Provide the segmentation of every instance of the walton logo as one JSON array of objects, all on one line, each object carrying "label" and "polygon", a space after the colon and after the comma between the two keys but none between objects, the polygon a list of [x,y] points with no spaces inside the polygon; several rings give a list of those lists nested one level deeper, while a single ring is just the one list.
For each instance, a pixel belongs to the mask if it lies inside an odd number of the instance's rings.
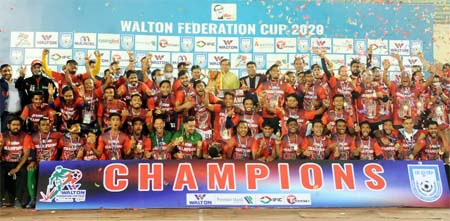
[{"label": "walton logo", "polygon": [[234,40],[223,40],[224,44],[227,46],[231,46],[231,45],[233,41]]},{"label": "walton logo", "polygon": [[195,198],[200,201],[204,200],[206,196],[206,194],[195,194]]},{"label": "walton logo", "polygon": [[45,34],[41,35],[41,37],[42,40],[38,40],[37,39],[36,44],[51,44],[56,45],[57,43],[57,41],[56,40],[52,40],[52,38],[53,36],[49,34]]},{"label": "walton logo", "polygon": [[54,171],[49,178],[46,193],[40,192],[42,199],[40,199],[40,202],[52,202],[54,198],[56,202],[81,202],[85,201],[86,194],[86,190],[79,190],[81,184],[77,183],[82,179],[82,172],[76,169],[74,170],[62,167],[61,165],[56,166]]},{"label": "walton logo", "polygon": [[52,37],[52,35],[41,35],[43,40],[46,41],[50,41],[50,40]]},{"label": "walton logo", "polygon": [[152,64],[161,64],[159,65],[165,64],[168,62],[163,60],[165,57],[165,55],[161,54],[157,54],[152,56],[154,57],[152,58],[155,58],[154,60],[152,59]]},{"label": "walton logo", "polygon": [[321,47],[325,46],[326,41],[324,40],[317,40],[316,42],[319,47]]},{"label": "walton logo", "polygon": [[219,44],[219,49],[238,49],[237,45],[232,45],[233,41],[234,40],[229,39],[227,40],[223,40],[223,45]]},{"label": "walton logo", "polygon": [[416,64],[418,60],[416,59],[408,59],[408,61],[411,65],[415,65]]},{"label": "walton logo", "polygon": [[219,62],[224,59],[224,56],[214,56],[215,61],[218,62]]},{"label": "walton logo", "polygon": [[398,43],[395,43],[396,48],[399,49],[404,48],[402,47],[406,44],[402,43],[396,42]]},{"label": "walton logo", "polygon": [[164,56],[165,55],[155,55],[152,57],[156,57],[154,58],[159,61],[163,60]]}]

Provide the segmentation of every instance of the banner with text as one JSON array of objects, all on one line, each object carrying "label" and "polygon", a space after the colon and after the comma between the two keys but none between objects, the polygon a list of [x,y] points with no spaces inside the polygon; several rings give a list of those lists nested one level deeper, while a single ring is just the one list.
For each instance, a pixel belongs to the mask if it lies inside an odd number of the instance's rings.
[{"label": "banner with text", "polygon": [[433,5],[393,4],[375,4],[326,2],[312,1],[305,2],[293,1],[238,1],[224,0],[220,1],[204,0],[194,2],[181,0],[159,0],[155,1],[135,0],[123,1],[119,0],[101,1],[73,0],[60,1],[56,0],[40,0],[38,5],[30,5],[27,0],[1,1],[0,6],[4,13],[0,13],[0,39],[3,43],[0,47],[0,63],[10,63],[18,67],[23,64],[29,65],[34,59],[40,59],[43,48],[50,48],[49,63],[51,67],[60,70],[68,59],[76,59],[80,65],[80,73],[84,70],[85,57],[93,54],[93,50],[100,50],[102,69],[106,69],[112,61],[119,61],[121,66],[128,66],[128,51],[133,51],[139,59],[149,52],[154,55],[151,62],[153,68],[162,68],[167,63],[175,64],[182,62],[199,65],[203,69],[207,68],[218,69],[220,60],[226,58],[231,60],[231,69],[241,76],[245,74],[246,62],[256,61],[258,70],[262,72],[277,61],[281,63],[281,70],[293,70],[295,57],[302,57],[307,67],[311,64],[320,62],[320,58],[312,53],[311,49],[325,50],[336,71],[342,65],[348,65],[352,59],[359,59],[365,64],[368,46],[373,46],[373,66],[381,66],[382,59],[391,59],[391,78],[400,72],[398,62],[389,55],[396,52],[401,56],[403,63],[408,70],[414,65],[422,65],[416,54],[421,50],[428,60],[432,59],[433,47]]},{"label": "banner with text", "polygon": [[41,210],[56,209],[91,209],[106,208],[110,209],[127,208],[181,208],[248,207],[306,208],[330,207],[450,207],[450,195],[443,163],[439,161],[292,161],[265,163],[254,161],[215,161],[196,160],[192,161],[66,161],[42,162],[40,166],[38,190],[37,209]]}]

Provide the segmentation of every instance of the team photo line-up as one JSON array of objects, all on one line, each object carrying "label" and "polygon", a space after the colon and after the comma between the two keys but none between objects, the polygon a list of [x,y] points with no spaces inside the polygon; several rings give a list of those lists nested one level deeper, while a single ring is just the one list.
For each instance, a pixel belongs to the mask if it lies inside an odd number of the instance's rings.
[{"label": "team photo line-up", "polygon": [[[171,64],[166,64],[163,70],[151,68],[151,53],[137,61],[132,52],[128,52],[129,64],[124,71],[118,62],[113,62],[99,77],[101,52],[95,51],[95,61],[86,56],[86,73],[77,74],[78,63],[74,60],[68,60],[61,73],[53,71],[47,65],[48,49],[43,50],[41,60],[34,60],[31,64],[32,77],[25,77],[27,66],[19,68],[19,79],[13,79],[12,65],[1,64],[0,95],[1,129],[0,144],[1,157],[0,176],[0,207],[35,208],[37,172],[40,161],[72,160],[96,160],[151,159],[155,160],[224,159],[270,161],[281,160],[442,160],[448,163],[449,127],[450,64],[429,64],[419,51],[418,56],[425,66],[413,66],[411,72],[406,71],[399,54],[391,54],[398,62],[401,72],[398,82],[389,80],[388,72],[391,65],[389,60],[382,61],[382,67],[371,66],[372,48],[368,48],[366,66],[358,60],[352,60],[348,66],[340,66],[335,74],[333,65],[323,51],[313,50],[321,59],[321,64],[313,64],[309,70],[300,56],[294,60],[295,70],[280,73],[280,63],[275,63],[263,74],[257,73],[256,62],[246,63],[247,75],[239,79],[235,73],[230,72],[230,59],[220,60],[220,70],[203,70],[196,64],[178,63],[176,73]],[[140,62],[140,71],[134,68]]]}]

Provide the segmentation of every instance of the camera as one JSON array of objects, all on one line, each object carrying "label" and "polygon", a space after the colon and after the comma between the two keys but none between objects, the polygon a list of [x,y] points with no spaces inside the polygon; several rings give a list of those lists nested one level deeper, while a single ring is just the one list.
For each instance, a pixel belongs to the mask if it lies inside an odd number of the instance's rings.
[{"label": "camera", "polygon": [[220,157],[221,155],[222,149],[222,145],[219,143],[212,143],[208,151],[209,156],[212,158]]}]

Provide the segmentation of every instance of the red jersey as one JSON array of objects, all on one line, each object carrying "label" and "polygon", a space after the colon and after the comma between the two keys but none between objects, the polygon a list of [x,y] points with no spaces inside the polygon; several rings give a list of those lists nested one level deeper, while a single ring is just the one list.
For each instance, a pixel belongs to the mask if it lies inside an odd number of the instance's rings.
[{"label": "red jersey", "polygon": [[83,153],[83,157],[82,159],[87,161],[92,160],[98,160],[98,158],[92,149],[93,148],[97,145],[95,144],[90,144],[86,142],[84,146],[82,148]]},{"label": "red jersey", "polygon": [[70,120],[80,121],[81,114],[83,107],[83,101],[80,97],[76,98],[74,102],[70,104],[65,102],[61,100],[61,97],[56,98],[56,99],[54,103],[55,109],[60,111],[61,115],[62,123],[59,129],[63,131],[67,129],[67,122]]},{"label": "red jersey", "polygon": [[121,96],[122,100],[128,104],[129,104],[132,95],[135,94],[145,95],[146,94],[151,94],[152,92],[148,86],[142,82],[137,82],[137,86],[133,86],[129,84],[124,84],[120,86],[117,90],[117,94],[121,94]]},{"label": "red jersey", "polygon": [[133,159],[144,159],[144,151],[146,151],[150,152],[152,148],[152,146],[151,139],[147,136],[141,136],[140,138],[136,140],[136,147],[135,151],[132,151],[131,154],[130,158]]},{"label": "red jersey", "polygon": [[[264,91],[266,94],[266,98],[269,106],[273,108],[282,108],[284,104],[286,96],[295,92],[291,85],[285,82],[279,81],[267,81],[262,83],[261,83],[256,90],[256,94],[260,94]],[[272,114],[268,113],[266,109],[264,107],[263,112],[263,117],[266,118],[274,117],[274,113]]]},{"label": "red jersey", "polygon": [[301,136],[297,134],[293,135],[289,134],[285,136],[284,135],[282,142],[280,146],[281,158],[283,160],[293,160],[297,159],[297,152],[301,147],[302,142],[304,138]]},{"label": "red jersey", "polygon": [[249,129],[251,132],[251,136],[254,136],[258,134],[264,120],[260,113],[254,112],[253,112],[250,114],[245,112],[240,115],[240,120],[246,121],[248,123]]},{"label": "red jersey", "polygon": [[291,110],[285,107],[284,112],[284,113],[278,110],[276,114],[277,114],[277,117],[281,119],[282,133],[283,134],[287,134],[287,127],[286,123],[289,118],[293,118],[296,119],[299,127],[299,134],[304,135],[306,132],[308,121],[313,120],[315,117],[315,111],[313,110],[307,110],[299,109]]},{"label": "red jersey", "polygon": [[330,99],[331,91],[331,87],[328,81],[326,75],[325,77],[325,73],[321,79],[315,79],[314,85],[319,87],[323,88],[324,92],[326,96],[326,99]]},{"label": "red jersey", "polygon": [[440,155],[440,152],[443,151],[444,145],[444,141],[440,138],[432,138],[432,137],[428,135],[424,140],[420,141],[419,145],[421,149],[420,155],[420,159],[423,160],[442,160],[442,155]]},{"label": "red jersey", "polygon": [[[390,135],[383,134],[381,138],[377,139],[379,145],[383,153],[383,159],[386,160],[397,160],[398,158],[398,153],[396,145],[398,141],[398,137],[397,133],[394,133]],[[387,144],[385,144],[382,142],[382,138],[384,138],[388,140],[390,142]]]},{"label": "red jersey", "polygon": [[347,128],[351,128],[354,126],[354,122],[353,119],[349,113],[344,110],[341,110],[339,113],[337,110],[331,109],[333,110],[326,111],[322,116],[322,122],[324,125],[328,125],[330,122],[332,126],[331,132],[332,134],[336,134],[336,120],[341,119],[345,120]]},{"label": "red jersey", "polygon": [[126,110],[128,108],[127,107],[126,103],[120,100],[119,100],[116,99],[111,102],[109,102],[105,101],[100,103],[99,106],[97,116],[103,120],[103,128],[108,128],[109,126],[109,115],[112,113],[116,113],[121,114],[122,110]]},{"label": "red jersey", "polygon": [[172,91],[175,92],[179,90],[180,88],[184,88],[183,87],[181,83],[178,79],[175,79],[173,82]]},{"label": "red jersey", "polygon": [[32,143],[31,136],[29,135],[24,132],[19,132],[18,135],[14,135],[10,132],[7,132],[3,134],[5,135],[0,134],[0,140],[3,145],[3,150],[1,153],[0,152],[2,161],[16,163],[20,163],[21,159],[24,154],[24,150],[33,148],[32,147]]},{"label": "red jersey", "polygon": [[33,148],[36,150],[36,162],[38,163],[41,161],[53,161],[57,160],[58,145],[63,134],[59,132],[51,132],[47,134],[43,134],[40,132],[38,132],[32,135],[32,142],[34,146]]},{"label": "red jersey", "polygon": [[[413,131],[411,134],[405,133],[407,132],[403,129],[405,128],[402,128],[397,131],[399,131],[398,142],[399,143],[401,147],[401,151],[403,158],[403,160],[405,160],[409,159],[409,155],[412,154],[414,146],[419,136],[422,132],[418,131],[420,130],[413,129]],[[416,160],[418,159],[416,156]]]},{"label": "red jersey", "polygon": [[325,137],[320,137],[318,138],[314,136],[307,136],[309,137],[305,137],[302,143],[302,148],[305,152],[307,150],[311,152],[311,156],[307,157],[307,159],[312,160],[325,160],[328,156],[325,155],[325,152],[328,147],[331,143],[329,138]]},{"label": "red jersey", "polygon": [[101,88],[98,88],[92,91],[87,91],[85,92],[85,96],[83,102],[84,103],[81,116],[82,116],[82,123],[85,124],[90,124],[96,122],[97,118],[97,116],[98,106],[101,100],[102,94]]},{"label": "red jersey", "polygon": [[[206,107],[203,101],[204,98],[196,94],[194,97],[194,111],[193,115],[195,116],[196,128],[197,128],[203,131],[207,131],[212,129],[211,126],[211,114],[207,108]],[[213,95],[209,95],[209,103],[217,103],[218,99],[214,96]]]},{"label": "red jersey", "polygon": [[450,103],[449,101],[447,105],[443,100],[442,97],[438,95],[433,93],[432,97],[436,99],[431,99],[427,108],[430,109],[431,113],[431,118],[432,120],[437,122],[439,126],[439,129],[444,130],[449,127],[449,118],[450,116],[449,111]]},{"label": "red jersey", "polygon": [[334,152],[330,154],[330,160],[350,160],[351,153],[356,147],[355,141],[354,137],[351,136],[347,134],[341,135],[334,134],[331,140],[332,143],[337,143],[337,147],[336,147],[339,153],[339,157],[337,158],[334,156]]},{"label": "red jersey", "polygon": [[41,107],[37,107],[36,108],[34,104],[29,104],[25,106],[21,115],[21,118],[32,123],[32,128],[29,128],[30,131],[36,131],[38,130],[39,120],[43,117],[48,117],[50,121],[50,125],[53,125],[54,121],[54,119],[55,111],[48,106],[48,105],[44,103]]},{"label": "red jersey", "polygon": [[175,95],[171,93],[167,96],[163,96],[161,95],[163,94],[159,93],[154,96],[148,99],[147,102],[147,106],[149,110],[153,110],[153,111],[157,108],[161,110],[163,115],[164,113],[166,116],[165,121],[168,126],[169,124],[174,131],[176,128],[175,109],[174,111],[175,105]]},{"label": "red jersey", "polygon": [[305,86],[305,92],[303,102],[303,108],[306,110],[315,110],[316,108],[316,106],[314,106],[314,101],[318,101],[319,102],[327,98],[326,92],[325,91],[321,86],[317,85],[310,86],[306,85]]},{"label": "red jersey", "polygon": [[127,79],[123,76],[118,76],[114,74],[112,74],[114,82],[112,83],[112,87],[113,86],[117,89],[121,86],[127,83]]},{"label": "red jersey", "polygon": [[[379,109],[378,114],[378,121],[382,121],[388,119],[392,119],[393,113],[392,99],[390,99],[386,102],[385,102],[381,99],[377,99]],[[391,91],[390,89],[387,85],[382,82],[372,82],[376,88],[376,91],[380,92],[384,95],[382,96],[386,96],[389,98],[392,96],[390,95]]]},{"label": "red jersey", "polygon": [[378,104],[377,97],[378,88],[376,87],[372,83],[370,84],[361,84],[362,91],[360,96],[357,101],[357,109],[361,121],[368,121],[371,123],[378,122],[380,121],[379,116],[379,108]]},{"label": "red jersey", "polygon": [[365,140],[361,138],[360,139],[356,139],[356,146],[357,148],[361,148],[360,157],[361,160],[375,160],[377,156],[379,156],[383,153],[379,145],[378,144],[376,139],[370,137],[366,140]]},{"label": "red jersey", "polygon": [[231,138],[230,141],[225,144],[224,151],[228,151],[228,149],[231,149],[232,154],[231,158],[237,160],[251,160],[252,158],[252,151],[251,146],[254,142],[254,138],[250,136],[246,136],[245,138],[242,138],[238,135]]},{"label": "red jersey", "polygon": [[[68,86],[68,84],[66,80],[65,75],[64,73],[60,73],[58,72],[52,71],[51,77],[59,86],[59,94],[62,95],[62,89],[67,86]],[[90,77],[88,73],[85,73],[81,74],[70,74],[71,79],[72,83],[78,86],[82,85],[83,81],[88,78]]]},{"label": "red jersey", "polygon": [[417,114],[417,105],[421,106],[417,102],[417,97],[423,90],[419,87],[403,87],[402,85],[392,88],[394,100],[394,125],[401,125],[403,118],[407,117],[411,117],[416,125],[419,118]]},{"label": "red jersey", "polygon": [[252,149],[253,152],[257,152],[263,140],[264,140],[265,144],[262,148],[261,152],[260,153],[260,157],[262,157],[266,158],[270,156],[272,156],[274,150],[275,152],[276,144],[275,145],[276,136],[274,135],[270,135],[272,136],[268,138],[266,137],[261,133],[255,136],[255,141],[253,142]]},{"label": "red jersey", "polygon": [[[215,141],[227,141],[232,137],[234,132],[233,128],[226,128],[226,120],[228,116],[228,114],[226,108],[221,105],[214,105],[215,118],[214,123],[214,131],[213,136]],[[239,121],[239,115],[236,113],[234,113],[231,118],[232,120],[234,125],[237,125]]]},{"label": "red jersey", "polygon": [[77,158],[78,153],[82,147],[86,145],[86,139],[79,136],[77,137],[79,138],[74,138],[73,139],[71,135],[68,135],[71,137],[63,136],[59,141],[59,148],[62,148],[62,151],[61,160],[76,160]]},{"label": "red jersey", "polygon": [[103,152],[102,159],[109,160],[120,160],[124,158],[124,154],[127,150],[131,149],[131,145],[129,136],[119,130],[117,134],[112,134],[112,133],[111,129],[110,131],[104,133],[99,137],[98,144],[98,148]]},{"label": "red jersey", "polygon": [[129,114],[128,115],[126,124],[127,124],[126,132],[129,134],[131,134],[132,130],[132,120],[136,118],[140,118],[140,119],[144,120],[145,124],[144,127],[148,127],[146,125],[150,124],[152,121],[152,117],[150,113],[147,109],[141,108],[137,111],[135,112],[131,107],[128,111]]},{"label": "red jersey", "polygon": [[[175,96],[175,104],[182,105],[187,97],[190,97],[190,102],[195,102],[194,98],[195,94],[196,94],[194,89],[190,87],[187,88],[181,87],[176,91]],[[183,122],[184,118],[188,116],[191,110],[183,110],[183,111],[178,113],[177,126],[177,130],[180,129],[181,123]]]},{"label": "red jersey", "polygon": [[[344,108],[352,117],[354,114],[352,102],[352,92],[355,91],[359,93],[361,92],[361,89],[357,87],[358,88],[353,87],[352,83],[346,80],[338,80],[332,76],[330,81],[332,97],[337,94],[342,94],[344,97]],[[332,104],[330,108],[332,108],[333,110],[334,106]]]}]

